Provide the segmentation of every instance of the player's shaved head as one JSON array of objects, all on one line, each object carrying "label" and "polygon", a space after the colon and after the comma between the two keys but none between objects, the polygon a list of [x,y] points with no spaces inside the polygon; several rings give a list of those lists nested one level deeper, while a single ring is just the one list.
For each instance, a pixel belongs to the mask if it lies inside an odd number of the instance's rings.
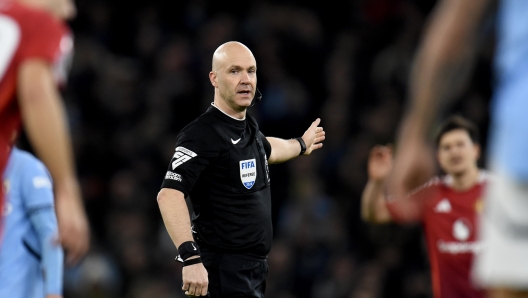
[{"label": "player's shaved head", "polygon": [[217,71],[221,68],[225,66],[231,59],[238,57],[244,57],[248,58],[249,57],[254,61],[256,61],[250,49],[242,43],[234,41],[230,41],[223,44],[219,46],[216,50],[213,55],[212,64],[212,70]]}]

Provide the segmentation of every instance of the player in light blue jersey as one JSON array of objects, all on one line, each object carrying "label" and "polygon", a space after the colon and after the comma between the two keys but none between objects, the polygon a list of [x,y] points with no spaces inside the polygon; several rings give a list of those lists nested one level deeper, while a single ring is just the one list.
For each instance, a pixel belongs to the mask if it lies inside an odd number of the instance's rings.
[{"label": "player in light blue jersey", "polygon": [[43,163],[29,153],[13,147],[4,176],[3,183],[6,199],[3,215],[4,228],[2,243],[0,247],[0,298],[62,298],[62,287],[64,254],[58,240],[58,228],[54,205],[54,199],[51,178]]},{"label": "player in light blue jersey", "polygon": [[528,181],[528,128],[528,67],[528,1],[522,0],[508,0],[499,2],[499,8],[497,18],[497,36],[498,40],[494,64],[496,84],[494,92],[494,99],[491,111],[492,116],[491,131],[491,161],[493,166],[518,180]]},{"label": "player in light blue jersey", "polygon": [[476,257],[473,270],[475,281],[489,289],[489,297],[498,298],[517,297],[528,297],[528,0],[439,0],[433,12],[415,60],[410,82],[410,105],[403,120],[398,141],[398,148],[388,189],[393,196],[402,197],[413,187],[432,174],[434,170],[432,151],[428,140],[441,112],[466,82],[475,60],[483,27],[491,13],[495,13],[497,45],[494,60],[494,78],[496,83],[491,108],[490,136],[488,162],[495,177],[489,184],[480,225],[480,234],[483,250]]}]

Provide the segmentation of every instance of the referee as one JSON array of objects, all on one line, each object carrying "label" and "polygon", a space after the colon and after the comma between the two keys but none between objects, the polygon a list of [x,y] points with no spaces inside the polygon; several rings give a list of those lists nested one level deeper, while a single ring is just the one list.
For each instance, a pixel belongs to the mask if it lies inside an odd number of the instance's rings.
[{"label": "referee", "polygon": [[[183,261],[183,289],[188,296],[231,297],[264,297],[268,268],[266,260],[272,244],[271,199],[268,163],[281,163],[300,155],[308,155],[314,150],[321,148],[326,133],[318,126],[320,119],[315,120],[302,137],[288,140],[264,136],[260,131],[256,120],[245,112],[251,106],[255,97],[257,79],[256,72],[256,61],[251,51],[244,45],[238,42],[226,42],[214,52],[209,78],[215,90],[214,101],[207,111],[185,127],[177,137],[175,153],[170,163],[157,200],[167,230],[179,252],[179,256]],[[193,206],[192,227],[185,199],[188,195]]]}]

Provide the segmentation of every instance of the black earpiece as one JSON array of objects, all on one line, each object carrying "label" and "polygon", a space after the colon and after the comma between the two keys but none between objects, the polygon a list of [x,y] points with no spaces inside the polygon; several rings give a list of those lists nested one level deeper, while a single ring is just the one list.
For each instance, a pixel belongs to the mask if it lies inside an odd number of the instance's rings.
[{"label": "black earpiece", "polygon": [[263,96],[261,92],[260,92],[258,88],[256,88],[256,92],[254,100],[255,99],[257,99],[255,100],[259,102],[261,101]]},{"label": "black earpiece", "polygon": [[255,102],[259,102],[261,101],[263,96],[261,92],[260,92],[258,88],[256,88],[256,90],[255,97],[254,97],[250,106],[251,107],[253,107],[255,103]]}]

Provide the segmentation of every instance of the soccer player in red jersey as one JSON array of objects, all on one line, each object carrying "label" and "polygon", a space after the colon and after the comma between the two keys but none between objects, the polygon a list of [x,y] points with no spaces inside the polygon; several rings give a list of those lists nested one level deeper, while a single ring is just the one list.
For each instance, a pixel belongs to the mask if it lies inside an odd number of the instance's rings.
[{"label": "soccer player in red jersey", "polygon": [[472,74],[479,53],[488,39],[495,43],[493,57],[493,94],[489,108],[490,117],[487,165],[492,169],[494,178],[487,186],[484,210],[480,219],[480,239],[483,249],[476,257],[473,270],[475,282],[488,289],[488,298],[528,298],[528,176],[528,132],[526,125],[528,110],[528,17],[528,0],[443,0],[437,1],[424,29],[423,36],[415,55],[409,80],[408,105],[400,124],[398,138],[399,148],[395,154],[393,170],[387,181],[387,188],[393,196],[402,197],[420,182],[416,179],[434,171],[433,153],[427,136],[438,118],[447,107],[462,98],[459,94],[465,89]]},{"label": "soccer player in red jersey", "polygon": [[392,169],[392,151],[390,147],[380,146],[373,148],[369,157],[368,168],[369,179],[362,196],[362,218],[371,223],[385,223],[394,221],[398,223],[421,222],[425,232],[430,263],[434,298],[470,297],[484,297],[484,290],[475,288],[471,281],[471,268],[474,255],[480,248],[476,235],[478,215],[482,207],[482,195],[487,179],[485,173],[477,167],[477,163],[480,153],[478,138],[478,131],[475,125],[461,117],[455,116],[449,119],[441,126],[436,138],[437,158],[441,168],[445,171],[446,175],[441,177],[435,177],[402,199],[391,199],[390,193],[386,198],[384,194],[385,183]]},{"label": "soccer player in red jersey", "polygon": [[60,239],[66,251],[68,263],[75,263],[87,252],[89,244],[89,230],[88,223],[82,203],[79,187],[75,172],[71,142],[67,126],[64,108],[58,88],[66,79],[66,66],[70,63],[73,44],[73,40],[70,32],[64,21],[74,16],[76,6],[69,0],[0,0],[0,174],[4,171],[9,154],[20,130],[23,125],[30,141],[37,154],[49,169],[54,181],[57,214],[59,223]]}]

